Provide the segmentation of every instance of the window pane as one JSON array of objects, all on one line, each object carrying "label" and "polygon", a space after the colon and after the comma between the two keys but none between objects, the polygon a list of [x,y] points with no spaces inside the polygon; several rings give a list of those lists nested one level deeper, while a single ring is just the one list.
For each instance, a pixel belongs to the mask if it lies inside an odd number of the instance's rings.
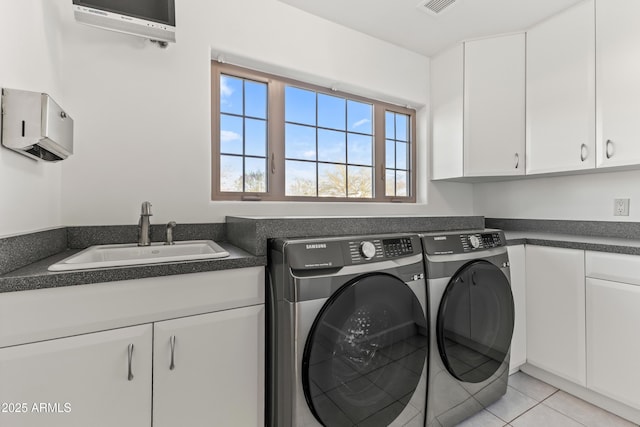
[{"label": "window pane", "polygon": [[396,121],[395,125],[396,125],[395,131],[396,133],[395,139],[399,141],[408,141],[408,116],[401,114],[395,114]]},{"label": "window pane", "polygon": [[248,116],[266,119],[267,113],[267,84],[250,81],[245,81],[245,110],[244,114]]},{"label": "window pane", "polygon": [[390,140],[386,140],[385,157],[385,164],[387,168],[395,168],[395,142]]},{"label": "window pane", "polygon": [[323,197],[346,197],[346,165],[327,164],[319,163],[318,166],[318,196]]},{"label": "window pane", "polygon": [[348,100],[347,104],[347,108],[348,130],[350,131],[372,135],[373,134],[372,105],[360,102]]},{"label": "window pane", "polygon": [[221,113],[220,118],[220,149],[221,153],[232,154],[243,154],[243,120],[241,117],[229,116]]},{"label": "window pane", "polygon": [[245,155],[261,156],[266,157],[266,121],[262,120],[249,119],[245,119]]},{"label": "window pane", "polygon": [[348,197],[359,198],[372,198],[372,191],[373,187],[372,180],[373,169],[369,167],[348,166]]},{"label": "window pane", "polygon": [[348,164],[368,165],[372,165],[373,142],[373,138],[370,136],[348,133]]},{"label": "window pane", "polygon": [[243,177],[242,156],[223,156],[220,157],[220,181],[221,191],[226,192],[241,192],[243,185]]},{"label": "window pane", "polygon": [[394,145],[396,145],[396,168],[398,169],[407,170],[408,149],[407,151],[408,143],[398,142]]},{"label": "window pane", "polygon": [[221,112],[241,115],[243,111],[243,102],[242,79],[232,77],[224,75],[221,75],[220,82],[220,108]]},{"label": "window pane", "polygon": [[388,112],[385,112],[385,134],[387,139],[395,139],[395,124],[394,113],[390,112],[386,111]]},{"label": "window pane", "polygon": [[286,124],[285,131],[285,156],[288,158],[310,160],[316,160],[316,129],[312,127],[288,124]]},{"label": "window pane", "polygon": [[312,91],[300,89],[295,87],[287,86],[285,89],[285,121],[311,125],[316,126],[316,93]]},{"label": "window pane", "polygon": [[345,132],[331,131],[322,129],[318,129],[318,160],[323,161],[339,163],[346,163]]},{"label": "window pane", "polygon": [[287,160],[285,164],[285,187],[286,185],[285,194],[288,196],[317,196],[316,187],[316,163],[310,162],[291,161]]},{"label": "window pane", "polygon": [[244,191],[249,192],[266,192],[266,158],[255,158],[247,157],[245,160],[245,187]]},{"label": "window pane", "polygon": [[408,194],[407,173],[403,171],[396,171],[396,197],[406,197]]},{"label": "window pane", "polygon": [[346,111],[345,110],[345,99],[333,96],[322,94],[318,94],[318,126],[323,127],[340,130],[345,130]]},{"label": "window pane", "polygon": [[395,170],[391,170],[387,169],[386,171],[385,184],[385,195],[388,196],[395,196]]}]

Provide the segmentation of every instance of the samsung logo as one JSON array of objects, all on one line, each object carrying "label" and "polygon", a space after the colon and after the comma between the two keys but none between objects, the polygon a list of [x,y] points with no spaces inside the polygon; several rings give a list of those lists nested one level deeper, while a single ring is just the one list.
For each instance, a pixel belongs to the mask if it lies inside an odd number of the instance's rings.
[{"label": "samsung logo", "polygon": [[440,241],[447,240],[447,237],[445,236],[436,236],[438,237],[434,237],[435,242],[436,241]]},{"label": "samsung logo", "polygon": [[313,244],[306,244],[306,248],[307,250],[318,249],[326,249],[327,247],[326,243],[317,243]]}]

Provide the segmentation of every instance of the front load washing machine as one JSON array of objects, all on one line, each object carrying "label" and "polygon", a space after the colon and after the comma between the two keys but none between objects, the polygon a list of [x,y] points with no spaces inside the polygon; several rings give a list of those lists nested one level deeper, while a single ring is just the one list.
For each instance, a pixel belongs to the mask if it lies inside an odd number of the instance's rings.
[{"label": "front load washing machine", "polygon": [[497,400],[506,393],[509,370],[510,347],[514,324],[514,304],[510,284],[509,262],[504,235],[499,229],[465,232],[429,233],[422,235],[428,297],[430,304],[431,335],[427,413],[427,427],[450,427],[473,415]]},{"label": "front load washing machine", "polygon": [[269,259],[269,328],[267,377],[268,421],[273,427],[336,426],[424,426],[426,401],[428,338],[426,291],[420,238],[416,235],[399,234],[378,236],[274,240],[270,242]]}]

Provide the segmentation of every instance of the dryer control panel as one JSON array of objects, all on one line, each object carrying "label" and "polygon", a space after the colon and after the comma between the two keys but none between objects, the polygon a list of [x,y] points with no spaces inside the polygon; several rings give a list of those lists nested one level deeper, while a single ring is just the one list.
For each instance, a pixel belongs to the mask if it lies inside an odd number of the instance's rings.
[{"label": "dryer control panel", "polygon": [[506,241],[504,234],[501,230],[484,230],[477,232],[469,232],[443,233],[441,234],[431,233],[423,235],[423,242],[425,253],[432,255],[460,254],[489,249],[506,246]]}]

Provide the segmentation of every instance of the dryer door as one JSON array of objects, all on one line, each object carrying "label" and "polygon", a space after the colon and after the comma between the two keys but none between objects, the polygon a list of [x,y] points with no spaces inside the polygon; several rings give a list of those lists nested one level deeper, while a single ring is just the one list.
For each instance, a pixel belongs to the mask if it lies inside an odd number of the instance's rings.
[{"label": "dryer door", "polygon": [[426,362],[428,341],[428,331],[425,313],[417,297],[407,284],[392,275],[377,273],[358,277],[342,287],[326,302],[315,321],[309,334],[303,355],[302,376],[305,398],[314,415],[323,426],[355,425],[365,421],[371,425],[386,426],[404,410],[417,387]]},{"label": "dryer door", "polygon": [[503,272],[492,263],[482,260],[476,260],[461,267],[451,279],[443,295],[438,313],[436,329],[438,346],[441,357],[449,372],[458,380],[473,383],[485,381],[493,375],[508,356],[514,325],[514,304],[509,281]]}]

